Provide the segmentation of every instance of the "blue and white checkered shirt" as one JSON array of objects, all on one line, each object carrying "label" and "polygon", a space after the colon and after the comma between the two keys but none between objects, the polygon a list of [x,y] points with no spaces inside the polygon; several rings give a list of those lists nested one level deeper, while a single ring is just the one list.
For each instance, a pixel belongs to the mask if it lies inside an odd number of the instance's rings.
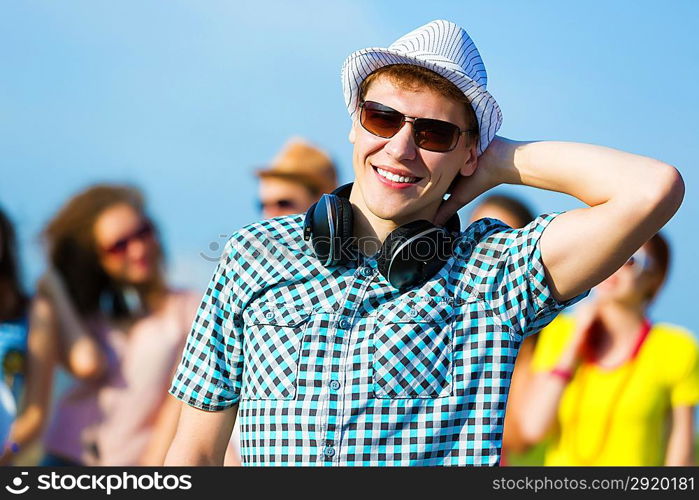
[{"label": "blue and white checkered shirt", "polygon": [[400,293],[376,270],[376,262],[359,254],[348,265],[326,268],[316,258],[309,243],[302,239],[302,214],[257,222],[239,231],[229,240],[198,312],[170,393],[188,404],[206,411],[219,411],[237,404],[241,430],[241,454],[245,465],[498,465],[506,401],[515,358],[523,338],[543,328],[565,307],[581,299],[585,294],[564,303],[556,302],[546,284],[538,242],[543,230],[556,215],[542,216],[524,228],[516,231],[493,219],[479,220],[462,232],[453,256],[439,272],[422,286]]}]

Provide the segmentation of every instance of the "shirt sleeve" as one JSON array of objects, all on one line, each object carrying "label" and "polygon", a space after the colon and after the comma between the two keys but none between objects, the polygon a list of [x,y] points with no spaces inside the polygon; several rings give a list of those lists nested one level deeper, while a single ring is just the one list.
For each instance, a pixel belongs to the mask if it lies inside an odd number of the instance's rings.
[{"label": "shirt sleeve", "polygon": [[578,302],[589,294],[589,290],[577,296],[562,302],[555,299],[546,279],[540,246],[540,238],[546,228],[560,213],[542,215],[521,229],[509,229],[495,235],[507,247],[503,254],[504,262],[501,271],[501,277],[497,302],[500,308],[501,317],[506,319],[514,331],[520,333],[523,338],[538,332],[547,325],[564,309]]},{"label": "shirt sleeve", "polygon": [[674,353],[682,355],[673,355],[675,362],[680,364],[682,369],[679,371],[679,375],[671,389],[671,403],[673,407],[682,406],[691,406],[699,404],[699,349],[696,342],[692,339],[683,350],[683,353]]},{"label": "shirt sleeve", "polygon": [[232,237],[226,246],[222,257],[208,286],[198,310],[186,342],[182,357],[174,377],[169,391],[172,395],[191,406],[208,411],[220,411],[237,404],[240,398],[243,368],[242,345],[243,347],[242,299],[245,295],[246,281],[243,274],[242,257],[238,243]]}]

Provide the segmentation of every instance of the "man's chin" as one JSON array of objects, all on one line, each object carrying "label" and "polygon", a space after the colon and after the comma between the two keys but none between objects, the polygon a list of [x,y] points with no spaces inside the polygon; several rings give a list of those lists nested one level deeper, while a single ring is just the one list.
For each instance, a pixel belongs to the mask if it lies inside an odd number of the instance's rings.
[{"label": "man's chin", "polygon": [[413,220],[427,218],[423,214],[431,212],[429,208],[424,206],[425,200],[419,197],[396,196],[396,193],[387,193],[380,190],[376,191],[372,191],[365,199],[365,206],[371,213],[375,217],[382,220],[394,222],[398,225],[404,224]]},{"label": "man's chin", "polygon": [[388,207],[384,206],[369,207],[369,208],[373,215],[379,219],[392,222],[397,225],[401,225],[416,219],[425,218],[423,217],[419,217],[415,212],[408,207]]}]

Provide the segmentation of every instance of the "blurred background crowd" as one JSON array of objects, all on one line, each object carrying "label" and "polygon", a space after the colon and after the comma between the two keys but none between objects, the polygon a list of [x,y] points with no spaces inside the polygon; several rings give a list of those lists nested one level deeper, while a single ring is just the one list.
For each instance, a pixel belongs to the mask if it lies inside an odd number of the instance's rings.
[{"label": "blurred background crowd", "polygon": [[[346,2],[260,3],[123,2],[115,3],[30,1],[2,5],[0,44],[5,75],[0,84],[0,152],[0,411],[1,464],[86,465],[160,465],[177,424],[179,403],[166,392],[206,284],[227,238],[237,229],[256,219],[303,212],[323,194],[352,179],[349,127],[339,83],[339,65],[356,47],[381,46],[428,20],[446,17],[467,28],[478,44],[491,76],[488,85],[503,107],[503,135],[520,139],[568,139],[602,144],[662,159],[679,167],[687,187],[685,202],[675,218],[587,299],[522,344],[508,398],[502,465],[684,465],[696,463],[699,368],[694,292],[699,276],[694,260],[697,220],[695,119],[699,98],[691,83],[699,74],[698,36],[689,21],[699,13],[695,3],[678,1],[662,11],[651,2],[595,2],[579,7],[548,2],[499,2],[497,6],[457,2]],[[538,214],[578,207],[579,202],[559,194],[504,186],[465,207],[462,221],[493,217],[522,228]],[[225,460],[228,465],[240,464],[236,428]]]}]

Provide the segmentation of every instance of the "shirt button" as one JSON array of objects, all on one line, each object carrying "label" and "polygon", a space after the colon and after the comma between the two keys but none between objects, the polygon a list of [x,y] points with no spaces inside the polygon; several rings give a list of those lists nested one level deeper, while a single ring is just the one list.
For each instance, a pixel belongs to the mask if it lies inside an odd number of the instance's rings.
[{"label": "shirt button", "polygon": [[265,314],[265,318],[268,320],[270,320],[274,319],[275,315],[274,313],[275,312],[269,311]]},{"label": "shirt button", "polygon": [[334,447],[330,446],[327,446],[324,450],[324,452],[323,452],[326,457],[332,457],[335,455],[335,451]]},{"label": "shirt button", "polygon": [[415,309],[410,309],[408,313],[411,318],[415,318],[418,314],[418,311]]},{"label": "shirt button", "polygon": [[340,384],[339,381],[335,380],[332,380],[329,385],[331,389],[335,391],[339,389],[340,388]]},{"label": "shirt button", "polygon": [[348,329],[350,325],[350,323],[346,318],[342,318],[338,323],[338,327],[341,329]]},{"label": "shirt button", "polygon": [[361,274],[366,277],[370,277],[373,276],[374,272],[372,268],[370,267],[366,267],[362,269]]}]

